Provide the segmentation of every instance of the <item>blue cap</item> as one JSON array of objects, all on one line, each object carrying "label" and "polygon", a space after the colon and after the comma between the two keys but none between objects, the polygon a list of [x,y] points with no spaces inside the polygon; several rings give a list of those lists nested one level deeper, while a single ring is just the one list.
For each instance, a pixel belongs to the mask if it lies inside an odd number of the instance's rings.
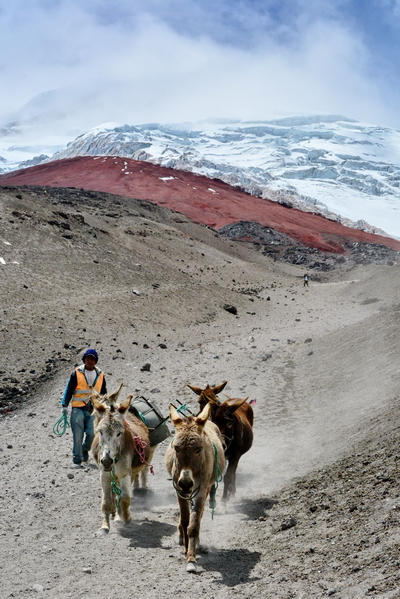
[{"label": "blue cap", "polygon": [[84,352],[83,357],[83,362],[84,362],[86,357],[90,356],[95,358],[97,364],[98,359],[98,355],[95,349],[88,349]]}]

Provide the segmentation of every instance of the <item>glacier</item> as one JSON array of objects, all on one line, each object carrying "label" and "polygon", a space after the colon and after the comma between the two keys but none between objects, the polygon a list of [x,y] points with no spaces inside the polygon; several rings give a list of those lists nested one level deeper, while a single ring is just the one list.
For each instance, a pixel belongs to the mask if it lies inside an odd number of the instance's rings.
[{"label": "glacier", "polygon": [[373,232],[400,238],[400,131],[359,122],[339,115],[316,115],[307,117],[290,117],[273,120],[252,122],[215,119],[196,123],[131,125],[112,122],[93,128],[72,140],[52,155],[30,156],[28,161],[18,163],[5,157],[0,146],[0,173],[36,163],[79,156],[112,155],[150,162],[158,165],[192,172],[223,181],[253,195],[274,200],[310,212],[317,213],[347,225]]}]

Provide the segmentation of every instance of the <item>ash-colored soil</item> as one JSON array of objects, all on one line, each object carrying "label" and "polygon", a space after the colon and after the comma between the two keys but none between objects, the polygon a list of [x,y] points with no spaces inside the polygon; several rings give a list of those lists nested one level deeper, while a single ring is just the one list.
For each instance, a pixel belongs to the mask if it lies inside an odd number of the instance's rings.
[{"label": "ash-colored soil", "polygon": [[331,220],[320,215],[292,208],[287,196],[282,204],[272,199],[277,195],[271,189],[271,199],[265,199],[248,194],[217,179],[211,180],[207,177],[189,172],[163,167],[144,161],[139,161],[117,156],[101,156],[82,156],[54,161],[0,175],[0,186],[36,185],[63,188],[70,186],[147,200],[180,212],[195,221],[218,229],[243,221],[250,221],[262,227],[271,228],[290,238],[292,243],[299,243],[325,252],[348,253],[348,247],[357,244],[380,244],[396,252],[400,252],[400,240],[345,226],[336,220]]},{"label": "ash-colored soil", "polygon": [[[233,242],[179,214],[141,201],[75,190],[42,190],[0,190],[1,261],[0,460],[2,468],[1,505],[1,597],[145,599],[256,597],[276,599],[331,597],[400,597],[400,498],[398,489],[399,439],[400,270],[398,265],[341,266],[327,273],[312,274],[309,287],[304,289],[301,268],[271,260],[253,246]],[[162,461],[168,439],[157,448],[147,493],[132,497],[133,518],[129,526],[113,522],[109,536],[95,535],[101,523],[99,474],[93,463],[81,471],[71,470],[71,432],[56,437],[52,427],[61,414],[60,400],[67,379],[83,349],[95,346],[111,391],[124,381],[127,393],[143,395],[156,402],[165,414],[169,403],[179,399],[195,411],[197,398],[186,386],[229,381],[226,391],[230,396],[256,398],[254,446],[239,464],[237,498],[225,507],[219,500],[213,517],[207,508],[202,521],[201,540],[206,550],[200,554],[198,574],[186,573],[182,552],[177,541],[177,501]],[[237,307],[237,316],[224,309],[225,303]]]}]

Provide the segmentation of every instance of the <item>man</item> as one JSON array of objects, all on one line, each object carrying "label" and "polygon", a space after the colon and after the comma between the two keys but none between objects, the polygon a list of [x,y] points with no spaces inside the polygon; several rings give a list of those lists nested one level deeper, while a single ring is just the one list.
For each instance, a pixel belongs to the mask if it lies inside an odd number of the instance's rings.
[{"label": "man", "polygon": [[308,286],[309,277],[308,274],[305,274],[304,277],[304,287]]},{"label": "man", "polygon": [[75,369],[71,375],[67,384],[61,403],[64,413],[67,414],[70,401],[72,406],[70,422],[73,435],[73,468],[82,468],[82,462],[87,462],[89,457],[89,452],[94,436],[94,417],[92,414],[92,407],[89,399],[93,388],[102,395],[107,393],[106,382],[103,372],[96,365],[98,361],[98,355],[95,349],[87,349],[83,356],[83,364]]}]

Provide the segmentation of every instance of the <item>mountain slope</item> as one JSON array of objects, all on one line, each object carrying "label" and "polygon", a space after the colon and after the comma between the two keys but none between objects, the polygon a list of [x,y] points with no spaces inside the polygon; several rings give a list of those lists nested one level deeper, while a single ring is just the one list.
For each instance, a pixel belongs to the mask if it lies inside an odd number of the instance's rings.
[{"label": "mountain slope", "polygon": [[69,144],[65,150],[56,154],[53,158],[63,158],[87,155],[118,155],[217,178],[259,197],[275,200],[283,198],[297,208],[326,215],[333,215],[344,224],[374,232],[379,228],[400,238],[400,132],[387,128],[378,127],[337,116],[290,117],[274,121],[248,122],[203,122],[198,124],[119,126],[113,124],[92,129]]},{"label": "mountain slope", "polygon": [[195,221],[219,229],[230,224],[242,221],[256,222],[265,227],[270,227],[288,236],[293,240],[305,246],[328,252],[345,253],[349,244],[366,243],[381,244],[400,252],[400,241],[349,227],[315,214],[294,209],[266,199],[255,197],[219,181],[184,171],[178,171],[144,162],[114,157],[79,157],[72,159],[58,160],[0,176],[0,185],[46,185],[56,187],[73,187],[119,194],[127,197],[150,200],[158,204],[180,212]]},{"label": "mountain slope", "polygon": [[[4,522],[0,552],[3,597],[29,597],[37,593],[47,599],[96,598],[119,599],[136,596],[148,599],[181,596],[183,576],[191,583],[187,597],[243,598],[251,597],[320,599],[325,596],[399,598],[399,438],[400,266],[344,266],[311,278],[309,289],[303,286],[303,268],[272,261],[251,245],[236,243],[168,209],[140,200],[78,189],[28,187],[0,188],[1,246],[1,379],[0,458],[2,469],[1,511]],[[255,399],[254,444],[239,463],[236,498],[224,506],[219,485],[215,513],[206,506],[201,525],[202,546],[198,576],[187,575],[177,532],[177,498],[162,461],[169,438],[155,452],[148,493],[132,493],[132,523],[113,522],[110,535],[96,537],[101,521],[100,477],[92,461],[83,470],[70,470],[72,441],[70,428],[59,438],[52,428],[61,415],[60,402],[69,374],[87,347],[97,347],[110,391],[123,382],[123,398],[132,393],[153,400],[166,415],[169,403],[179,401],[196,412],[196,397],[186,385],[218,384],[227,379],[229,396]],[[19,409],[9,412],[10,393]],[[237,307],[236,316],[223,307],[227,304]]]},{"label": "mountain slope", "polygon": [[12,127],[0,129],[0,173],[22,168],[48,160],[97,155],[121,156],[216,178],[258,197],[284,202],[302,210],[322,214],[349,226],[376,233],[382,232],[400,238],[400,131],[362,123],[340,116],[294,117],[270,121],[246,122],[225,120],[165,125],[156,123],[141,125],[121,125],[111,123],[96,127],[74,139],[72,135],[56,134],[41,136],[30,128],[19,128],[16,133]]}]

